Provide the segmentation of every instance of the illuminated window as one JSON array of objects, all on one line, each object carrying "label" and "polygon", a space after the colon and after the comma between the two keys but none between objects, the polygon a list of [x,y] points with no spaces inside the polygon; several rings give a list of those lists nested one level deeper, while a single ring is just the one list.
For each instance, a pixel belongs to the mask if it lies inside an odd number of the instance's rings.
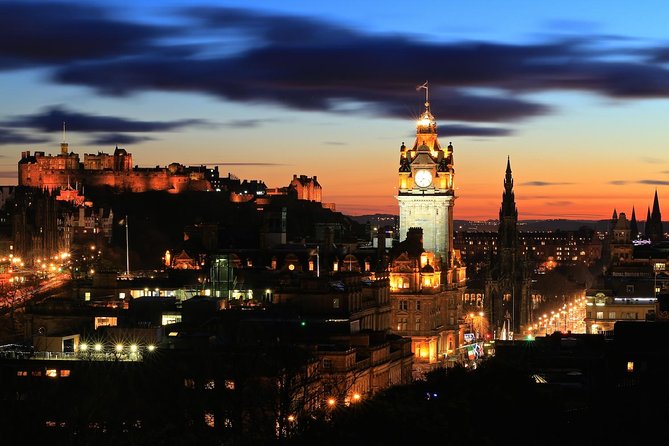
[{"label": "illuminated window", "polygon": [[126,295],[126,293],[124,292],[120,292],[119,295],[119,299],[125,299]]},{"label": "illuminated window", "polygon": [[603,311],[600,311],[596,312],[596,318],[599,319],[603,319],[604,317],[604,313]]},{"label": "illuminated window", "polygon": [[190,389],[194,389],[195,387],[195,383],[194,379],[190,378],[185,378],[184,381],[184,387]]},{"label": "illuminated window", "polygon": [[421,329],[421,322],[420,318],[417,318],[415,321],[415,330],[418,331]]},{"label": "illuminated window", "polygon": [[55,369],[47,369],[46,372],[46,376],[52,378],[54,378],[58,376],[57,370]]},{"label": "illuminated window", "polygon": [[64,370],[60,370],[60,377],[69,377],[71,373],[71,371],[67,369],[62,369]]},{"label": "illuminated window", "polygon": [[612,311],[608,313],[608,318],[611,319],[615,319],[616,317],[616,312],[614,311]]},{"label": "illuminated window", "polygon": [[39,370],[36,370],[32,371],[31,375],[37,377],[38,377],[42,376],[42,372]]},{"label": "illuminated window", "polygon": [[399,310],[403,311],[407,311],[408,309],[408,303],[406,300],[403,300],[399,301]]},{"label": "illuminated window", "polygon": [[85,296],[85,301],[90,301],[91,296],[91,292],[85,292],[84,298]]},{"label": "illuminated window", "polygon": [[95,317],[95,329],[102,326],[117,326],[117,317]]},{"label": "illuminated window", "polygon": [[24,376],[22,377],[28,376],[28,372],[26,371],[17,371],[17,376]]},{"label": "illuminated window", "polygon": [[173,324],[181,322],[181,314],[167,313],[166,313],[162,315],[162,325],[166,325]]},{"label": "illuminated window", "polygon": [[630,373],[634,371],[634,362],[632,361],[628,361],[627,364],[627,372],[631,372]]},{"label": "illuminated window", "polygon": [[214,413],[210,412],[205,412],[204,415],[204,422],[207,427],[214,428],[215,426],[215,418]]},{"label": "illuminated window", "polygon": [[308,266],[309,271],[314,271],[314,263],[311,259],[310,261],[309,259]]},{"label": "illuminated window", "polygon": [[234,380],[225,380],[224,384],[226,389],[230,390],[234,390],[235,388],[235,384]]},{"label": "illuminated window", "polygon": [[397,329],[399,331],[403,331],[407,330],[407,318],[405,317],[400,317],[402,318],[398,318]]},{"label": "illuminated window", "polygon": [[215,382],[212,378],[204,383],[204,389],[207,390],[211,390],[215,389]]}]

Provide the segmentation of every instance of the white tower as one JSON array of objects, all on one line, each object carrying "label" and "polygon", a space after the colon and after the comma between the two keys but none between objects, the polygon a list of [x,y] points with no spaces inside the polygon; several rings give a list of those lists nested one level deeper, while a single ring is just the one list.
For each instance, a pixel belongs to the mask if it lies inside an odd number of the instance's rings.
[{"label": "white tower", "polygon": [[410,227],[419,227],[423,228],[423,245],[425,250],[433,252],[436,258],[440,258],[444,267],[449,268],[452,261],[453,239],[453,208],[455,199],[454,188],[453,149],[451,144],[444,151],[438,142],[436,121],[430,111],[426,83],[421,87],[426,89],[425,110],[417,121],[416,138],[413,148],[409,149],[402,142],[400,158],[398,196],[400,211],[400,241],[405,239]]}]

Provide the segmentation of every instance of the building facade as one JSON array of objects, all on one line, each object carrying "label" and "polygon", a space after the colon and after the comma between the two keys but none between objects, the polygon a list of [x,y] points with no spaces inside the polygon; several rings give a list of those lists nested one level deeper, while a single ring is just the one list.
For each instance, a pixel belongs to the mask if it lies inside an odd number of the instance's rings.
[{"label": "building facade", "polygon": [[425,372],[449,359],[458,359],[458,348],[463,342],[461,303],[466,281],[466,270],[453,243],[453,208],[455,200],[454,185],[453,146],[449,144],[446,150],[442,149],[437,137],[437,123],[430,110],[430,104],[426,101],[424,111],[417,122],[415,142],[410,150],[403,142],[400,150],[398,196],[400,212],[400,243],[392,250],[389,266],[392,303],[392,331],[401,336],[410,337],[414,361],[414,376],[419,377]]}]

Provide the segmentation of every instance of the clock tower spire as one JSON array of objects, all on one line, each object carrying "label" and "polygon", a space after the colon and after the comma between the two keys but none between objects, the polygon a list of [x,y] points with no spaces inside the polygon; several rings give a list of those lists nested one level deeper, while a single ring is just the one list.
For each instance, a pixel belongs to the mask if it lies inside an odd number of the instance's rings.
[{"label": "clock tower spire", "polygon": [[428,83],[426,82],[416,88],[425,90],[425,108],[416,122],[416,137],[413,145],[410,149],[402,143],[400,148],[398,196],[400,211],[400,240],[404,240],[410,228],[419,227],[423,229],[423,245],[425,250],[432,252],[448,267],[452,261],[453,239],[453,207],[455,199],[454,188],[453,147],[450,143],[446,149],[442,148],[438,140],[437,123],[431,112],[428,93]]}]

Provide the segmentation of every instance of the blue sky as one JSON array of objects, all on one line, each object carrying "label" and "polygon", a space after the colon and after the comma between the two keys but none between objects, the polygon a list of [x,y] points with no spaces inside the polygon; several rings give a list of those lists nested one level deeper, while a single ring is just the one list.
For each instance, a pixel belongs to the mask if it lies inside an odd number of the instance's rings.
[{"label": "blue sky", "polygon": [[318,175],[325,197],[345,213],[396,212],[395,189],[398,145],[413,138],[414,121],[423,103],[414,86],[430,79],[432,109],[439,122],[441,144],[454,141],[458,196],[456,218],[493,218],[498,209],[507,154],[512,160],[520,218],[605,218],[614,208],[630,213],[633,206],[644,211],[657,187],[661,201],[669,183],[666,118],[669,93],[669,40],[665,35],[669,6],[662,2],[496,2],[420,2],[341,1],[330,2],[266,1],[187,2],[171,1],[1,2],[0,13],[7,25],[0,30],[0,91],[4,103],[0,114],[0,174],[7,185],[15,182],[16,162],[23,149],[57,153],[63,119],[68,122],[68,141],[77,153],[111,152],[117,144],[128,149],[138,165],[219,164],[222,172],[264,180],[270,187],[286,185],[294,174]]}]

